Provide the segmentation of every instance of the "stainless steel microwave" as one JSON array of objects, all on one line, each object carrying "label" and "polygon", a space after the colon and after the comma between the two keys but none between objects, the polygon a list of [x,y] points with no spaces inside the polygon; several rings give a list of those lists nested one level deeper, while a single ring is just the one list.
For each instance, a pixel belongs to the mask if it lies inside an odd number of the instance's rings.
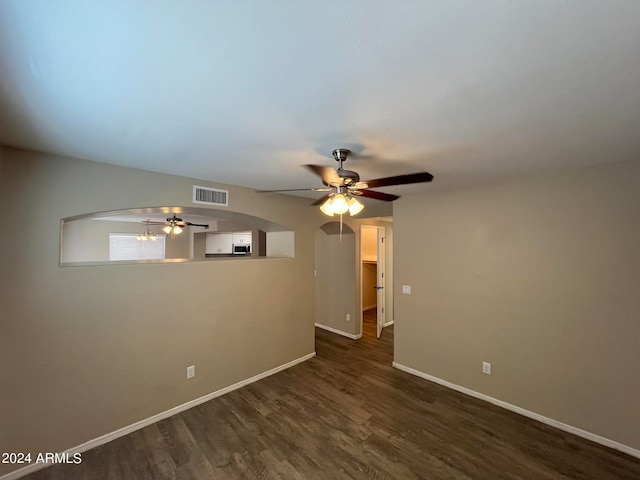
[{"label": "stainless steel microwave", "polygon": [[251,253],[250,248],[250,244],[233,244],[232,249],[233,254],[236,255],[248,255]]}]

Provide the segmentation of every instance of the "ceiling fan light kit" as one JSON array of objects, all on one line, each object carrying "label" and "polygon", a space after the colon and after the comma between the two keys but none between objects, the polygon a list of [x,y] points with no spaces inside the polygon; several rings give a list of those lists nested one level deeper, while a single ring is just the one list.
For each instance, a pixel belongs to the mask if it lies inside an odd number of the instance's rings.
[{"label": "ceiling fan light kit", "polygon": [[145,232],[142,233],[137,235],[136,238],[139,241],[156,241],[158,237],[157,236],[154,232],[150,231],[149,226],[150,221],[149,219],[145,222],[147,226]]},{"label": "ceiling fan light kit", "polygon": [[182,233],[183,229],[179,226],[178,225],[170,226],[172,225],[168,225],[164,227],[163,226],[163,231],[167,234],[178,234]]},{"label": "ceiling fan light kit", "polygon": [[299,191],[309,190],[314,191],[331,192],[310,205],[320,205],[320,210],[327,216],[341,215],[348,212],[352,217],[362,211],[364,207],[354,196],[359,195],[366,197],[389,202],[400,198],[399,196],[371,190],[370,187],[382,187],[429,182],[433,180],[433,175],[427,172],[421,172],[377,179],[362,182],[358,173],[344,169],[343,164],[351,154],[350,150],[343,148],[333,150],[332,155],[339,164],[338,169],[317,165],[306,164],[307,168],[320,177],[325,187],[315,188],[276,190],[263,190],[259,193],[276,192]]},{"label": "ceiling fan light kit", "polygon": [[331,195],[320,207],[320,209],[325,215],[330,216],[346,214],[348,212],[352,216],[358,214],[364,207],[356,198],[343,193],[337,193]]},{"label": "ceiling fan light kit", "polygon": [[148,240],[152,241],[156,241],[158,236],[154,233],[145,233],[137,235],[136,239],[140,241],[148,241]]}]

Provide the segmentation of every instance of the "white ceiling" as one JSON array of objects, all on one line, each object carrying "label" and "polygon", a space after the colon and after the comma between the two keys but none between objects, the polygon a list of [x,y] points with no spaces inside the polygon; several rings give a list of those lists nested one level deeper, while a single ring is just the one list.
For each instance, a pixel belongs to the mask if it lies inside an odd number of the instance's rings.
[{"label": "white ceiling", "polygon": [[362,156],[350,159],[344,167],[359,171],[363,180],[424,170],[436,175],[433,184],[384,189],[392,193],[461,185],[532,171],[640,159],[640,1],[537,0],[517,1],[259,0],[217,1],[141,0],[5,0],[0,3],[0,144],[262,189],[321,186],[319,180],[299,165],[310,163],[337,166],[330,153],[335,147],[349,147]]}]

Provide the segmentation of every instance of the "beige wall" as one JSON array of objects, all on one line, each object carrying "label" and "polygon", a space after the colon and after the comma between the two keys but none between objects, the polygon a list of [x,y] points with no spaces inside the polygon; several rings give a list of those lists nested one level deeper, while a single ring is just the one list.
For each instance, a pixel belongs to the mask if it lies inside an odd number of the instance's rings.
[{"label": "beige wall", "polygon": [[[480,187],[403,196],[394,206],[396,297],[395,361],[410,368],[640,450],[640,294],[640,163],[623,163],[550,174],[541,174]],[[492,362],[492,376],[481,374],[481,362]],[[412,295],[401,295],[401,284],[412,285]]]},{"label": "beige wall", "polygon": [[[341,237],[334,221],[330,222],[323,228],[318,229],[315,236],[316,286],[316,298],[315,323],[354,336],[358,335],[360,331],[359,318],[359,292],[356,277],[356,236],[353,230],[345,224]],[[345,320],[348,313],[350,320]]]},{"label": "beige wall", "polygon": [[[0,323],[2,330],[0,337],[0,452],[60,452],[314,352],[314,233],[324,218],[307,204],[310,200],[281,195],[258,195],[248,189],[100,164],[11,149],[1,149],[0,201],[5,215],[17,220],[0,238]],[[93,212],[159,205],[190,206],[193,183],[229,188],[230,209],[266,219],[295,230],[295,258],[176,263],[59,267],[60,218]],[[196,378],[186,381],[186,366],[196,364]],[[0,476],[12,468],[0,464]]]}]

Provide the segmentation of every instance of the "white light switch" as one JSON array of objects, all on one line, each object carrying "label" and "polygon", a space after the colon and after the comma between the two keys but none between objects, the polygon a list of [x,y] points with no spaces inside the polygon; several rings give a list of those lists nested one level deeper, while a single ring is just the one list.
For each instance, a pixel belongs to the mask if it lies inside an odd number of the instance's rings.
[{"label": "white light switch", "polygon": [[187,368],[187,379],[189,379],[195,377],[195,366],[193,365],[188,367]]},{"label": "white light switch", "polygon": [[411,286],[409,285],[402,285],[402,293],[405,294],[411,294]]}]

